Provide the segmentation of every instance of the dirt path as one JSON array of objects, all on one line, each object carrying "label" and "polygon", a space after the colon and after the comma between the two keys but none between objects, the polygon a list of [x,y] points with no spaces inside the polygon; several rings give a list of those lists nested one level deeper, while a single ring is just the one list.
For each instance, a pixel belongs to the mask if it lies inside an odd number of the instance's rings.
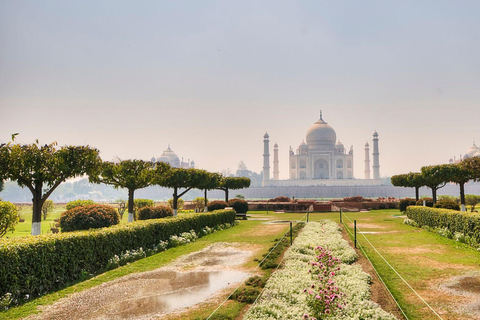
[{"label": "dirt path", "polygon": [[242,281],[247,277],[247,273],[240,267],[253,255],[253,250],[246,250],[245,247],[229,243],[216,243],[200,251],[182,257],[168,265],[153,271],[129,275],[70,296],[60,300],[54,304],[42,308],[42,313],[26,318],[34,319],[149,319],[187,308],[213,297],[219,292]]}]

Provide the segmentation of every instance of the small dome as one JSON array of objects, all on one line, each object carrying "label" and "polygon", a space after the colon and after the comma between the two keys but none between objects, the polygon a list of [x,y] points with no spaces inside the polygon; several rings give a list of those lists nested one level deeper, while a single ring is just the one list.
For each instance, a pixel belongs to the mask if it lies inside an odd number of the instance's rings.
[{"label": "small dome", "polygon": [[480,157],[480,150],[476,152],[473,156],[474,157]]},{"label": "small dome", "polygon": [[335,147],[338,149],[343,149],[344,147],[344,146],[340,141],[340,140],[336,143]]},{"label": "small dome", "polygon": [[302,142],[299,146],[299,149],[308,149],[308,145],[303,141]]},{"label": "small dome", "polygon": [[274,145],[274,148],[278,148],[278,144],[276,142]]},{"label": "small dome", "polygon": [[330,126],[323,120],[322,115],[320,115],[320,119],[311,126],[307,132],[306,139],[308,145],[310,149],[319,149],[324,147],[328,147],[333,148],[335,145],[336,140],[337,142],[335,130]]},{"label": "small dome", "polygon": [[467,150],[465,155],[464,158],[468,158],[473,156],[478,152],[480,151],[480,150],[475,144],[474,142],[473,145]]}]

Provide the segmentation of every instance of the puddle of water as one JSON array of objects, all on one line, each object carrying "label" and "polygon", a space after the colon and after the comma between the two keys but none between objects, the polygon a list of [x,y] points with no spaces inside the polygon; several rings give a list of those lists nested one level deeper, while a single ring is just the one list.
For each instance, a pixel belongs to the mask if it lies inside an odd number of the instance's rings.
[{"label": "puddle of water", "polygon": [[230,284],[237,283],[244,280],[248,274],[244,272],[231,270],[223,270],[225,271],[202,272],[176,272],[174,277],[169,271],[164,275],[171,283],[167,287],[174,287],[175,291],[162,292],[161,287],[157,294],[148,293],[148,296],[142,296],[123,301],[120,303],[108,313],[110,317],[117,318],[140,318],[169,313],[173,311],[192,306],[205,300],[217,292],[228,287]]}]

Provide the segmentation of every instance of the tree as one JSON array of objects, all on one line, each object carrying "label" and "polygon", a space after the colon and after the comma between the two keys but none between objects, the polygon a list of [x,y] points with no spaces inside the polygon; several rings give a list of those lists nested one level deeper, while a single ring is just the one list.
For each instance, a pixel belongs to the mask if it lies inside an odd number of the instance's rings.
[{"label": "tree", "polygon": [[469,180],[473,179],[473,174],[471,170],[470,170],[461,163],[453,163],[451,164],[442,165],[445,175],[449,182],[453,182],[459,185],[460,189],[460,195],[461,211],[466,211],[466,207],[465,190],[464,186]]},{"label": "tree", "polygon": [[53,211],[54,205],[53,201],[51,200],[46,200],[43,204],[42,208],[43,220],[47,220],[46,219],[49,213]]},{"label": "tree", "polygon": [[0,201],[0,238],[4,236],[7,232],[15,230],[15,226],[19,220],[19,216],[18,211],[16,206],[9,202],[5,201]]},{"label": "tree", "polygon": [[419,199],[419,189],[424,186],[425,186],[425,182],[423,177],[421,173],[411,172],[407,174],[403,174],[392,176],[391,179],[392,185],[396,186],[405,187],[415,188],[415,193],[416,201],[420,200]]},{"label": "tree", "polygon": [[39,235],[41,231],[42,208],[44,203],[56,188],[67,179],[91,173],[95,171],[101,162],[98,150],[87,146],[65,146],[58,148],[55,142],[48,145],[40,146],[37,139],[36,143],[28,145],[24,145],[9,143],[0,146],[0,180],[5,179],[9,179],[16,182],[22,187],[27,187],[32,194],[33,209],[32,224],[32,235]]},{"label": "tree", "polygon": [[249,178],[243,177],[223,177],[220,182],[219,185],[216,189],[225,191],[225,202],[229,203],[228,202],[229,198],[229,190],[236,190],[245,188],[249,188],[251,180]]},{"label": "tree", "polygon": [[134,194],[135,190],[147,187],[152,184],[152,179],[156,171],[161,172],[165,172],[169,170],[170,166],[164,162],[152,163],[153,162],[134,159],[135,160],[125,160],[117,162],[103,162],[100,167],[98,174],[90,176],[90,181],[96,183],[101,183],[113,185],[116,188],[126,188],[128,191],[128,222],[132,222],[134,219]]},{"label": "tree", "polygon": [[[201,189],[203,187],[203,183],[209,178],[209,174],[207,171],[198,169],[190,168],[186,169],[182,168],[173,168],[166,172],[156,172],[154,176],[153,183],[165,187],[174,189],[173,196],[173,204],[174,216],[176,216],[178,212],[178,200],[185,194],[192,189],[195,188]],[[180,192],[180,189],[186,189],[184,190]]]},{"label": "tree", "polygon": [[207,191],[210,190],[216,189],[220,184],[222,177],[222,175],[218,173],[213,173],[207,172],[207,173],[204,180],[200,182],[199,188],[204,190],[204,211],[207,212],[208,210],[208,204]]},{"label": "tree", "polygon": [[461,163],[462,166],[468,170],[469,170],[472,176],[472,179],[476,181],[480,181],[480,157],[476,157],[468,158],[463,160]]},{"label": "tree", "polygon": [[471,194],[469,194],[465,196],[465,198],[466,204],[471,206],[471,212],[475,212],[475,207],[478,203],[480,200],[480,196]]},{"label": "tree", "polygon": [[433,203],[435,206],[437,199],[437,193],[438,189],[444,187],[449,180],[448,176],[448,172],[449,169],[445,167],[447,165],[432,165],[430,166],[425,166],[421,168],[421,172],[424,180],[427,187],[431,188],[432,192],[432,197]]},{"label": "tree", "polygon": [[123,218],[123,216],[126,210],[126,207],[127,201],[126,201],[122,199],[119,199],[114,202],[116,203],[118,207],[117,209],[119,213],[120,217],[120,220],[124,219]]}]

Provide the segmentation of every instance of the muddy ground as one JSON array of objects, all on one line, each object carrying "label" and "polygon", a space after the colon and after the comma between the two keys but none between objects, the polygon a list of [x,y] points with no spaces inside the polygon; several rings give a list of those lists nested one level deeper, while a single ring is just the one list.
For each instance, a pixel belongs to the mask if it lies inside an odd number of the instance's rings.
[{"label": "muddy ground", "polygon": [[244,246],[228,243],[216,243],[200,251],[182,257],[167,266],[148,272],[132,274],[87,290],[74,294],[51,305],[41,308],[43,312],[27,319],[144,319],[159,318],[163,315],[193,306],[214,296],[221,291],[245,280],[248,273],[240,267],[253,255],[253,250],[246,250]]}]

